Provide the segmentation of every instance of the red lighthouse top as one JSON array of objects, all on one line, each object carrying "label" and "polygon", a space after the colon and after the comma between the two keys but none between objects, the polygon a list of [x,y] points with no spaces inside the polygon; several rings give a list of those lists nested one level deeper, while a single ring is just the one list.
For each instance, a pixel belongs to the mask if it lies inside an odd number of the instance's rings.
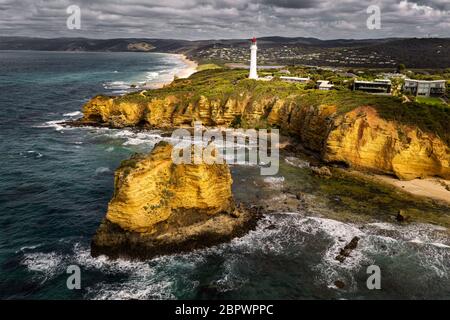
[{"label": "red lighthouse top", "polygon": [[256,43],[257,39],[256,41],[256,37],[253,37],[251,41],[253,42],[251,43]]}]

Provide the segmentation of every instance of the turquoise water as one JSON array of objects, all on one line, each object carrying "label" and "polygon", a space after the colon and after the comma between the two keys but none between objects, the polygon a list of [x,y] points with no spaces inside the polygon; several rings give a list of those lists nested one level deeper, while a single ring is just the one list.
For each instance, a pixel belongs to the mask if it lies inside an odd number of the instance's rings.
[{"label": "turquoise water", "polygon": [[[167,79],[184,64],[173,56],[161,54],[127,53],[60,53],[38,52],[0,52],[0,146],[2,156],[0,160],[0,299],[73,299],[103,299],[258,298],[295,299],[374,298],[450,298],[450,241],[447,228],[421,223],[401,225],[381,219],[359,224],[330,219],[327,215],[335,210],[327,197],[319,194],[320,182],[309,174],[308,163],[300,159],[284,159],[278,177],[266,178],[258,176],[258,168],[233,166],[234,192],[238,201],[280,203],[288,201],[282,190],[284,186],[302,186],[310,205],[293,212],[281,209],[262,218],[256,230],[243,237],[219,246],[190,253],[162,257],[143,262],[111,261],[104,257],[91,258],[89,247],[90,240],[104,215],[113,190],[113,172],[120,162],[135,152],[149,151],[161,137],[158,131],[136,133],[128,130],[115,130],[92,128],[63,128],[59,122],[77,117],[84,102],[98,93],[120,94],[130,90],[130,84],[146,81],[157,82]],[[382,268],[382,291],[371,291],[366,288],[366,267],[373,263]],[[334,259],[338,251],[355,236],[361,237],[359,248],[342,265]],[[79,265],[82,271],[81,290],[68,290],[66,286],[68,265]],[[334,286],[335,279],[344,281],[347,288],[340,290]],[[380,206],[380,214],[388,209]]]}]

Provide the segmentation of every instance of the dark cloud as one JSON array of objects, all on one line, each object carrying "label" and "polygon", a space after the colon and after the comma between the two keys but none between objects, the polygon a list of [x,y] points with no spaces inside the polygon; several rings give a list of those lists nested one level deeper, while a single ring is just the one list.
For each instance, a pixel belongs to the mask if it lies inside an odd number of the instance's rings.
[{"label": "dark cloud", "polygon": [[[450,37],[450,0],[267,0],[94,0],[0,0],[0,35],[56,37],[60,36],[105,38],[116,37],[154,37],[187,39],[230,38],[271,35],[316,37],[324,39],[341,38],[415,37],[432,36]],[[80,6],[82,14],[81,30],[70,30],[66,29],[67,7],[73,4]],[[381,7],[382,30],[368,30],[366,23],[368,16],[366,10],[372,3]]]},{"label": "dark cloud", "polygon": [[269,6],[275,7],[292,8],[296,9],[305,8],[313,8],[318,6],[323,1],[315,0],[264,0],[260,2],[262,3]]}]

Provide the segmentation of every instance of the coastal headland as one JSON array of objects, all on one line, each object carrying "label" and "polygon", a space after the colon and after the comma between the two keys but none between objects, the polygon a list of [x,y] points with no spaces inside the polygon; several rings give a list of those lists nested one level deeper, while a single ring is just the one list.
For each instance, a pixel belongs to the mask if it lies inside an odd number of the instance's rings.
[{"label": "coastal headland", "polygon": [[450,180],[450,136],[445,128],[449,117],[446,109],[410,102],[403,102],[400,98],[388,96],[375,96],[361,93],[340,91],[321,92],[301,89],[297,85],[279,81],[261,82],[246,79],[246,71],[220,69],[199,72],[187,79],[177,79],[170,85],[160,89],[134,93],[119,97],[97,96],[84,105],[82,118],[72,125],[96,125],[117,128],[132,127],[144,129],[170,129],[180,127],[191,127],[195,120],[208,127],[259,128],[279,128],[282,134],[298,139],[305,148],[315,153],[326,163],[339,164],[383,174],[393,175],[402,180],[412,180],[417,178],[438,177]]},{"label": "coastal headland", "polygon": [[[379,96],[347,91],[331,91],[323,92],[275,79],[271,81],[256,81],[247,79],[247,70],[221,69],[199,71],[186,78],[177,78],[170,84],[155,90],[147,90],[116,97],[96,96],[83,106],[83,118],[69,124],[77,126],[101,126],[113,128],[132,128],[137,130],[191,128],[194,122],[200,122],[206,127],[247,129],[254,128],[279,129],[281,134],[301,146],[301,150],[313,156],[322,166],[354,169],[366,175],[392,176],[391,181],[405,181],[401,185],[392,184],[402,190],[449,203],[444,195],[450,178],[450,136],[445,126],[449,123],[449,115],[446,109],[413,102],[405,102],[400,98],[389,96]],[[169,203],[161,203],[156,207],[143,203],[154,196],[137,201],[131,197],[151,191],[155,187],[147,186],[133,178],[143,174],[141,164],[148,160],[130,159],[135,164],[119,168],[116,174],[116,189],[106,217],[93,240],[92,251],[94,255],[105,253],[113,257],[127,255],[135,257],[145,257],[202,247],[228,240],[250,228],[256,216],[251,213],[222,215],[202,221],[199,233],[191,234],[193,223],[200,223],[197,214],[186,218],[194,212],[183,207],[196,197],[185,197],[176,189],[174,193],[178,197],[185,219],[173,221],[171,214],[160,214],[158,210],[167,211],[170,207]],[[132,217],[142,216],[148,219],[147,215],[163,217],[155,224],[130,224]],[[421,192],[412,181],[430,181],[425,179],[438,179],[442,182],[438,188],[424,187]],[[217,231],[219,220],[222,227],[227,226],[227,232]],[[153,164],[146,167],[149,172],[158,166]],[[319,175],[330,171],[316,169]],[[292,148],[289,144],[283,147],[290,152]],[[205,202],[212,203],[219,200],[212,198]],[[150,208],[148,213],[141,215],[145,208]],[[152,172],[154,179],[160,174]],[[148,159],[152,159],[156,154],[150,154]],[[386,179],[375,183],[386,183]]]}]

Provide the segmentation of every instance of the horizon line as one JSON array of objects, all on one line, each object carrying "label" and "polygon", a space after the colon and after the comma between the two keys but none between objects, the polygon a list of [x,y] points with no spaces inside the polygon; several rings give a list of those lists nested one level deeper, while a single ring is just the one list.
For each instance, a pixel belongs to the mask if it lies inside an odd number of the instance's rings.
[{"label": "horizon line", "polygon": [[[107,38],[73,37],[68,37],[64,36],[56,37],[27,36],[11,36],[0,36],[0,38],[18,38],[35,39],[46,40],[69,39],[74,39],[97,40],[130,40],[134,39],[145,40],[169,40],[190,42],[211,41],[225,41],[248,40],[245,38],[213,38],[192,40],[175,38],[141,37],[117,37]],[[256,39],[272,38],[293,39],[312,39],[322,41],[324,42],[329,41],[357,41],[380,40],[387,40],[392,39],[396,40],[419,39],[450,39],[450,36],[448,37],[433,36],[429,37],[392,37],[370,38],[344,38],[324,39],[313,37],[306,37],[302,36],[294,37],[290,37],[273,35],[271,36],[266,36],[256,37]],[[252,37],[247,38],[251,40]]]}]

